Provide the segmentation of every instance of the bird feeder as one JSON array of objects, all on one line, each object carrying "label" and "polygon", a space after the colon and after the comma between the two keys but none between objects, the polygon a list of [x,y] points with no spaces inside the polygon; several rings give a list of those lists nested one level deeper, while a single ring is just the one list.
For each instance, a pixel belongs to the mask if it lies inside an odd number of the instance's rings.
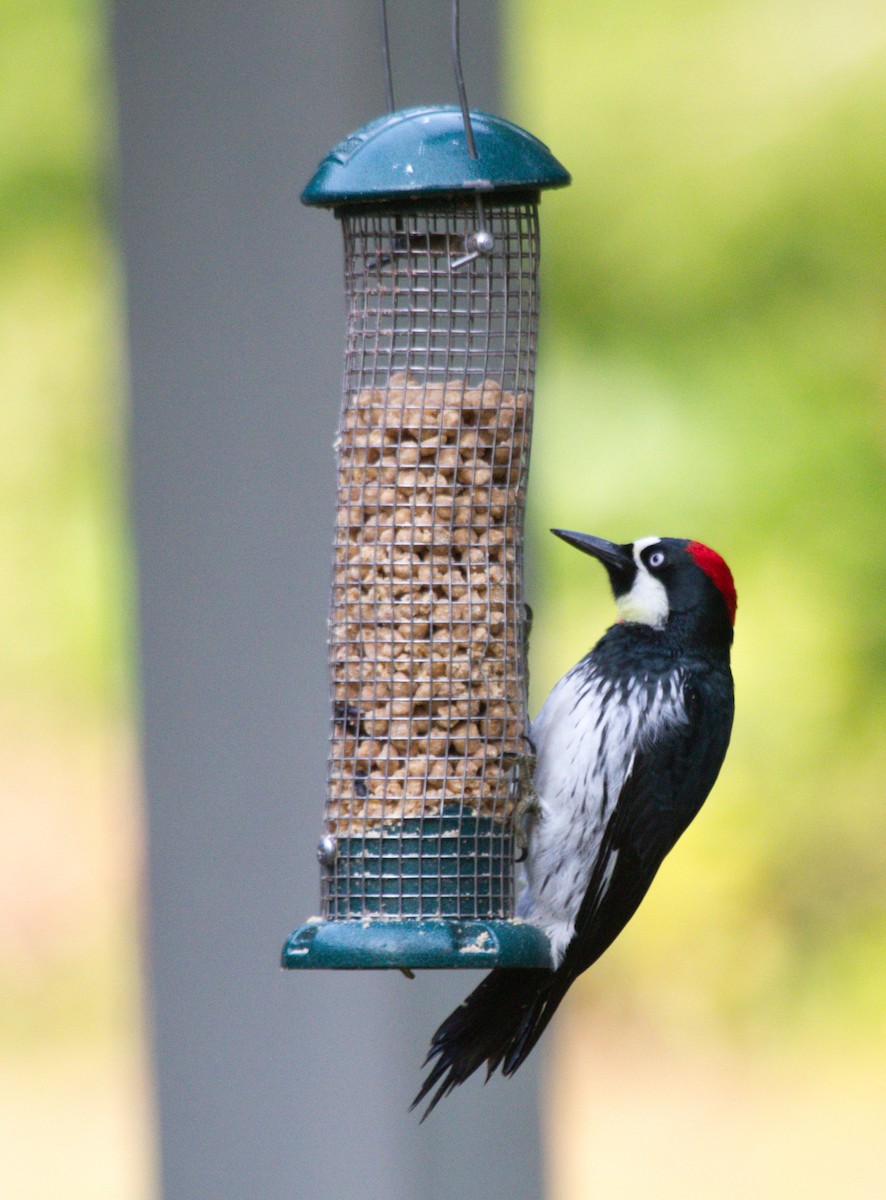
[{"label": "bird feeder", "polygon": [[347,309],[344,394],[337,438],[338,500],[329,631],[331,732],[327,797],[319,849],[322,914],[295,931],[282,952],[285,967],[465,967],[549,965],[549,945],[537,927],[514,919],[516,769],[526,750],[526,630],[522,587],[523,527],[537,342],[540,192],[569,183],[569,175],[536,138],[499,117],[447,107],[419,107],[389,114],[348,137],[331,151],[301,197],[306,204],[332,208],[343,228]]}]

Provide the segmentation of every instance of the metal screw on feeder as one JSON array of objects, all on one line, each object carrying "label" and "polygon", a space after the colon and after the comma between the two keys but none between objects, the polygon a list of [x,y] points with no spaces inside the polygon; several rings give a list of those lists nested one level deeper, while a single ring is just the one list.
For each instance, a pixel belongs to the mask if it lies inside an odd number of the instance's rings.
[{"label": "metal screw on feeder", "polygon": [[348,317],[343,402],[337,439],[338,506],[329,632],[332,720],[328,789],[320,847],[322,915],[293,932],[282,953],[285,967],[426,967],[547,966],[550,947],[540,930],[514,918],[514,763],[525,753],[526,705],[525,621],[522,593],[523,510],[530,441],[538,320],[538,206],[541,189],[567,185],[570,176],[538,139],[499,117],[468,110],[458,66],[456,5],[453,42],[461,106],[421,107],[390,113],[349,136],[329,153],[301,197],[309,205],[331,207],[343,226]]}]

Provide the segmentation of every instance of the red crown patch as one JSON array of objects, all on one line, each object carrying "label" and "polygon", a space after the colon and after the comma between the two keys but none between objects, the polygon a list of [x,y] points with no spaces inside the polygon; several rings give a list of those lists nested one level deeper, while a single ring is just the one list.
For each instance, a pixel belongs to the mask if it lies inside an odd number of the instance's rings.
[{"label": "red crown patch", "polygon": [[692,541],[687,546],[687,550],[695,562],[711,580],[720,592],[726,604],[731,623],[734,625],[737,607],[737,594],[731,571],[721,556],[702,543]]}]

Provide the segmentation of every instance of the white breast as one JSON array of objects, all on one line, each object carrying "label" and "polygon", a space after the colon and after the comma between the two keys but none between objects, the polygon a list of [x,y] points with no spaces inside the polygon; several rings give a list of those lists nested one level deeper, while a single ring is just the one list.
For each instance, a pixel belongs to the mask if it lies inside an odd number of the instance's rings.
[{"label": "white breast", "polygon": [[[637,750],[650,744],[664,727],[686,721],[680,674],[675,672],[663,683],[653,686],[631,680],[626,687],[606,693],[609,685],[583,663],[572,669],[554,688],[530,730],[536,750],[536,785],[541,812],[533,827],[525,867],[527,886],[518,908],[519,914],[542,926],[551,941],[553,961],[557,966],[572,936],[574,924],[598,856],[605,826],[616,804]],[[616,863],[607,863],[602,892],[607,888]]]}]

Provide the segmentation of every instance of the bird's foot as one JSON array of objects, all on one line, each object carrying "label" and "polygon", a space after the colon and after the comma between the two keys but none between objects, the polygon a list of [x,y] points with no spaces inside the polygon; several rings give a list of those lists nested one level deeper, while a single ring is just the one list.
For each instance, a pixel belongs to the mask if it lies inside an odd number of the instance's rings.
[{"label": "bird's foot", "polygon": [[539,812],[539,801],[535,786],[536,753],[534,745],[528,735],[524,735],[526,749],[522,754],[510,756],[511,764],[510,791],[513,806],[512,815],[517,863],[522,862],[527,858],[531,828]]}]

